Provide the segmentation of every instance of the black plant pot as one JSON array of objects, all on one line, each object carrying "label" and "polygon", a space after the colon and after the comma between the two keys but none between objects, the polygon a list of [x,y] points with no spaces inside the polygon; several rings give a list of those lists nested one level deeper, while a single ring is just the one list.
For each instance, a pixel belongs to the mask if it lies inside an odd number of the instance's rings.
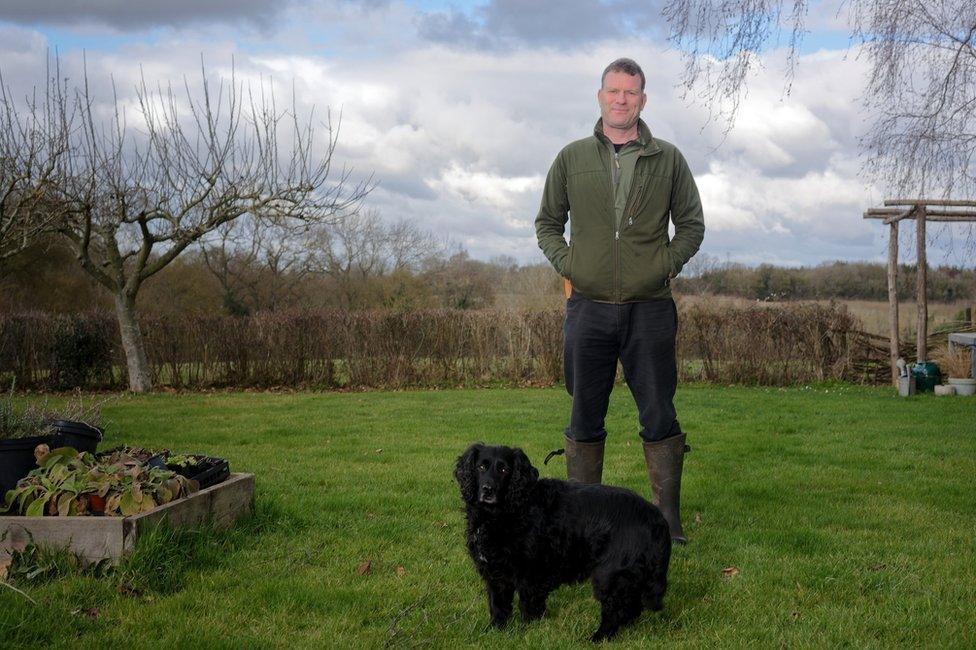
[{"label": "black plant pot", "polygon": [[80,452],[86,452],[95,453],[98,443],[102,440],[103,432],[102,428],[94,427],[82,422],[62,420],[55,420],[48,423],[55,431],[52,437],[51,448],[71,447]]},{"label": "black plant pot", "polygon": [[167,468],[189,479],[197,481],[201,489],[215,485],[227,479],[230,473],[228,461],[218,458],[202,456],[193,456],[196,460],[196,464],[185,466],[168,464]]},{"label": "black plant pot", "polygon": [[48,435],[8,440],[0,440],[0,503],[3,502],[7,491],[14,488],[19,480],[24,477],[33,469],[37,467],[34,451],[35,447],[40,444],[47,444],[51,447],[52,435]]}]

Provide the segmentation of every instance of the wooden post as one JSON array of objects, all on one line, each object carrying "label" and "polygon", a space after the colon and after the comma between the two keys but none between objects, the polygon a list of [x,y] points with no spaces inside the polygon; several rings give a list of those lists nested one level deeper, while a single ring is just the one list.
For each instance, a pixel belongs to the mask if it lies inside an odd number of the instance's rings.
[{"label": "wooden post", "polygon": [[916,290],[917,312],[917,361],[922,362],[926,360],[927,354],[927,290],[926,241],[926,208],[918,205],[915,216],[917,240],[917,277]]},{"label": "wooden post", "polygon": [[889,238],[887,275],[889,307],[890,357],[892,381],[897,388],[899,371],[896,364],[899,354],[900,343],[899,338],[899,310],[897,288],[898,241],[899,227],[898,221],[890,223]]}]

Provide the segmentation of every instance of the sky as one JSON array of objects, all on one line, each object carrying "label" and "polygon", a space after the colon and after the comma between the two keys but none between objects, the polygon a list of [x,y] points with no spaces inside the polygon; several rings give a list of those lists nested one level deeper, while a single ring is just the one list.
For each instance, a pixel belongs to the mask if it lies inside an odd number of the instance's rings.
[{"label": "sky", "polygon": [[[837,0],[812,2],[792,90],[785,92],[782,49],[761,52],[762,65],[752,76],[734,128],[724,136],[724,124],[709,119],[708,108],[681,93],[682,55],[668,45],[660,0],[634,4],[615,0],[494,0],[471,2],[440,0],[140,0],[5,0],[0,6],[0,71],[6,84],[22,95],[44,79],[47,56],[56,51],[65,70],[78,79],[83,61],[99,101],[110,102],[112,80],[123,103],[131,107],[140,74],[153,83],[198,84],[202,60],[211,76],[235,74],[246,83],[270,82],[286,100],[294,92],[300,113],[342,115],[335,162],[352,170],[352,179],[373,178],[377,184],[366,203],[388,220],[405,219],[441,238],[463,245],[474,258],[488,260],[506,255],[523,264],[544,262],[532,228],[546,172],[559,150],[569,142],[590,135],[599,113],[596,96],[603,67],[622,55],[640,62],[647,78],[647,104],[642,114],[654,136],[675,144],[688,160],[702,197],[706,227],[700,258],[749,264],[812,265],[832,261],[884,261],[888,230],[877,221],[862,220],[862,212],[889,197],[864,177],[857,139],[869,126],[859,104],[867,67],[848,38],[846,17]],[[929,264],[973,265],[966,227],[932,225]],[[914,230],[902,227],[902,260],[914,256]]]}]

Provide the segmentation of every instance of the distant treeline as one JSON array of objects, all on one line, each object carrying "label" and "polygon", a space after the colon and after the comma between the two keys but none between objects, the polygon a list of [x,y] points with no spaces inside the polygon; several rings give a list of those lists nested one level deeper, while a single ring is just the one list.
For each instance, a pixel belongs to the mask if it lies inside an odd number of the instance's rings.
[{"label": "distant treeline", "polygon": [[[137,298],[140,314],[159,316],[191,313],[241,316],[295,309],[391,310],[516,308],[536,310],[561,307],[561,280],[548,264],[520,265],[510,256],[485,261],[472,259],[463,248],[428,245],[422,254],[404,260],[396,241],[387,241],[387,250],[370,250],[369,256],[350,248],[331,253],[323,260],[305,251],[300,264],[277,257],[238,254],[203,248],[189,251],[147,281]],[[755,267],[719,262],[705,254],[697,255],[673,284],[677,295],[716,294],[766,301],[829,299],[887,300],[886,270],[883,264],[832,262],[811,267],[785,268],[765,264]],[[79,270],[73,257],[57,242],[42,242],[9,262],[0,272],[0,312],[36,311],[70,313],[113,308],[112,296]],[[929,269],[929,300],[949,302],[976,299],[976,270],[941,266]],[[915,292],[915,266],[900,267],[898,293],[902,300],[911,299]]]},{"label": "distant treeline", "polygon": [[[368,250],[368,254],[345,249],[321,259],[310,254],[300,259],[264,256],[200,248],[186,252],[147,281],[136,298],[140,314],[162,316],[188,313],[241,316],[295,309],[337,309],[352,310],[389,309],[400,311],[441,308],[456,309],[482,309],[496,306],[537,308],[555,306],[559,301],[538,305],[539,296],[559,297],[561,290],[560,277],[547,265],[519,266],[513,258],[499,257],[489,261],[474,260],[463,248],[429,245],[422,255],[403,261],[396,259],[390,242],[385,250]],[[109,310],[114,308],[113,297],[78,268],[78,262],[57,240],[37,244],[0,268],[0,312],[37,311],[74,314],[94,309]]]},{"label": "distant treeline", "polygon": [[[885,265],[869,263],[831,262],[811,267],[784,268],[765,264],[754,267],[732,264],[701,263],[694,277],[681,276],[675,286],[680,292],[731,295],[767,301],[823,299],[888,300],[887,273]],[[945,266],[928,268],[928,300],[950,302],[976,299],[976,270]],[[900,301],[914,298],[916,278],[916,265],[900,265],[897,289]]]}]

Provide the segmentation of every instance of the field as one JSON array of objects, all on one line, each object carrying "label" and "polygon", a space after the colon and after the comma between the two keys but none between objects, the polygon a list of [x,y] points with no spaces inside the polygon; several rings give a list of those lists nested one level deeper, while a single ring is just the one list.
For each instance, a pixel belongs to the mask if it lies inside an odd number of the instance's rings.
[{"label": "field", "polygon": [[[838,299],[833,301],[834,304],[844,305],[861,323],[865,331],[887,337],[889,333],[889,304],[885,301],[853,300]],[[962,323],[956,319],[959,313],[967,308],[976,306],[964,301],[952,303],[928,302],[929,334],[939,328]],[[914,337],[916,330],[916,312],[917,306],[914,301],[899,302],[899,329],[903,340]],[[725,303],[732,305],[750,304],[755,302],[747,299],[728,296],[710,296],[706,299],[712,304]],[[694,301],[702,298],[695,296],[689,296],[683,299]],[[828,304],[829,300],[819,300],[813,302]],[[771,305],[780,305],[785,303],[770,302]]]},{"label": "field", "polygon": [[[887,337],[889,324],[889,307],[887,301],[835,299],[832,303],[845,305],[850,312],[860,321],[865,331]],[[551,292],[537,295],[498,294],[495,306],[512,308],[559,309],[565,304],[560,293]],[[928,305],[929,321],[929,334],[939,328],[959,323],[959,314],[967,308],[976,308],[972,301],[958,301],[951,303],[929,301]],[[698,301],[705,301],[711,305],[726,305],[735,307],[756,304],[755,300],[735,296],[683,294],[676,298],[679,302],[694,303]],[[915,336],[916,326],[915,321],[917,307],[915,301],[904,301],[899,303],[899,328],[903,338],[909,338]],[[777,305],[790,304],[781,302],[772,301],[764,304]],[[829,300],[804,301],[828,304]]]},{"label": "field", "polygon": [[[563,587],[550,598],[550,615],[527,625],[516,617],[505,631],[485,631],[488,607],[463,545],[463,513],[452,474],[454,459],[473,440],[522,445],[545,477],[565,475],[561,457],[543,467],[540,460],[559,443],[570,400],[559,388],[430,392],[162,394],[120,397],[104,406],[109,445],[124,442],[225,456],[236,470],[257,473],[257,515],[230,533],[158,531],[127,563],[117,569],[81,572],[57,554],[37,553],[13,565],[10,586],[0,584],[0,638],[4,647],[354,647],[575,647],[597,626],[598,608],[586,585]],[[693,449],[686,462],[683,507],[690,544],[674,551],[664,612],[644,615],[619,637],[620,647],[973,647],[976,643],[976,551],[973,540],[976,512],[972,479],[976,472],[976,398],[895,397],[891,389],[822,385],[784,389],[682,386],[677,396],[679,415]],[[619,386],[611,402],[605,481],[648,493],[630,396]]]}]

